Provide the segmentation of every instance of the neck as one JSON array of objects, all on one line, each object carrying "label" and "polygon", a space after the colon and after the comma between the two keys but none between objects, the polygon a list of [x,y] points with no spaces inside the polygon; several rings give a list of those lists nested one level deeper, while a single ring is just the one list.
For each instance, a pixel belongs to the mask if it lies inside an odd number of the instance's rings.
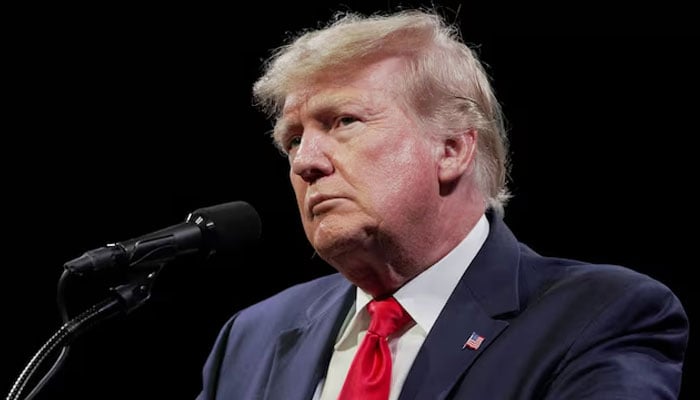
[{"label": "neck", "polygon": [[459,212],[446,213],[447,207],[437,209],[432,223],[425,229],[417,229],[408,237],[383,233],[368,235],[366,242],[362,246],[338,255],[327,261],[355,285],[376,298],[391,295],[409,281],[429,268],[455,248],[470,232],[484,212],[483,204],[477,206],[461,207]]}]

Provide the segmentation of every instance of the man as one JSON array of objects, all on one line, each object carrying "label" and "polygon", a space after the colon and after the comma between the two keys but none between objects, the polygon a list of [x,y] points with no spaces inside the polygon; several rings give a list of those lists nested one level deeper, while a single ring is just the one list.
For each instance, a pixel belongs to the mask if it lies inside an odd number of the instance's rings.
[{"label": "man", "polygon": [[[677,397],[687,337],[687,318],[678,300],[663,284],[625,268],[542,257],[518,241],[501,220],[508,195],[506,186],[507,146],[500,108],[481,64],[473,53],[437,15],[409,10],[392,15],[363,18],[347,14],[324,29],[303,34],[269,60],[265,74],[255,85],[254,93],[261,106],[275,119],[274,140],[289,158],[291,180],[307,238],[319,255],[340,273],[298,285],[237,313],[223,328],[204,369],[204,387],[199,399],[618,399],[669,399]],[[377,316],[390,308],[392,330],[385,329]]]}]

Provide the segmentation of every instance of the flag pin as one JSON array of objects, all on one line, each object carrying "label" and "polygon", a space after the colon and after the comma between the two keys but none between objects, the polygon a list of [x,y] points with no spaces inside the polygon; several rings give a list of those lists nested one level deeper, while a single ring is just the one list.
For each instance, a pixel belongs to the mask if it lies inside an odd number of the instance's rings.
[{"label": "flag pin", "polygon": [[472,332],[472,333],[463,346],[462,349],[468,348],[472,350],[478,350],[478,349],[484,340],[485,339],[484,337],[479,335],[475,332]]}]

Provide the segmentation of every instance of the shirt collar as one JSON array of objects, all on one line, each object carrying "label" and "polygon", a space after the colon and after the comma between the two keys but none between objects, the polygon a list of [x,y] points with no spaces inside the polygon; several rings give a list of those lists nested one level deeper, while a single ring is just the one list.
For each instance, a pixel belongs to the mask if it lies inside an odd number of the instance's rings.
[{"label": "shirt collar", "polygon": [[475,226],[461,242],[443,258],[414,278],[397,291],[394,296],[397,300],[411,316],[416,323],[428,334],[458,283],[472,261],[484,243],[489,232],[489,223],[483,214]]},{"label": "shirt collar", "polygon": [[[473,228],[462,241],[445,256],[399,289],[393,296],[409,314],[421,329],[428,334],[445,305],[452,292],[485,241],[489,232],[489,222],[483,214]],[[372,300],[372,296],[357,287],[354,309],[348,314],[337,344],[342,343],[349,335],[357,332],[359,326],[364,326],[368,324],[369,318],[365,309],[367,304]]]}]

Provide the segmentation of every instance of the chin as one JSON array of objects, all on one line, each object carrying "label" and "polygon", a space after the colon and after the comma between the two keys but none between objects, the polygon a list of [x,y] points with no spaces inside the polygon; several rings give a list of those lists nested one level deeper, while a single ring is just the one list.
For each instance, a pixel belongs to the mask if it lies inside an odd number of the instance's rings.
[{"label": "chin", "polygon": [[345,253],[355,250],[359,247],[366,243],[368,230],[364,229],[362,225],[344,219],[336,221],[331,221],[325,218],[321,223],[313,227],[308,237],[312,245],[321,258],[327,261],[340,256]]}]

